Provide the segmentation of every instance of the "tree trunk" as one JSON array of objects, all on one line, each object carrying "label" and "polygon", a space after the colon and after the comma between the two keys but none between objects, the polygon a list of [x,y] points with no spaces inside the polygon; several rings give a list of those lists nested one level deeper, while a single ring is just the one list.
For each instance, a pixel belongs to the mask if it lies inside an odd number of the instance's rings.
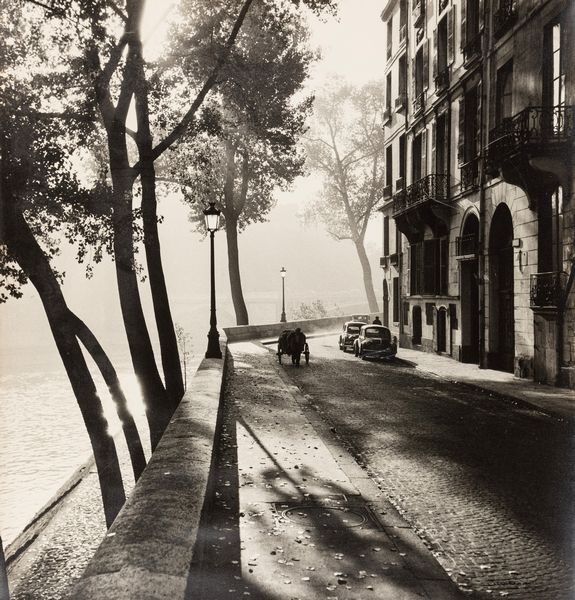
[{"label": "tree trunk", "polygon": [[129,409],[115,369],[98,340],[84,322],[69,310],[69,316],[74,327],[75,334],[86,349],[98,367],[114,401],[117,413],[121,423],[131,460],[135,481],[139,479],[146,465],[146,460],[137,426]]},{"label": "tree trunk", "polygon": [[144,241],[148,271],[149,281],[161,351],[162,364],[167,393],[173,408],[177,407],[184,393],[184,385],[176,335],[172,317],[163,268],[157,222],[157,209],[156,186],[154,163],[152,156],[152,139],[149,121],[148,93],[141,51],[141,43],[133,43],[133,50],[137,55],[136,62],[138,73],[138,82],[136,86],[135,101],[138,128],[136,140],[138,148],[142,189],[142,209],[144,233]]},{"label": "tree trunk", "polygon": [[112,222],[114,233],[113,245],[118,289],[121,309],[134,371],[141,385],[150,430],[151,448],[155,448],[173,412],[159,373],[146,323],[139,293],[134,254],[132,200],[133,171],[129,168],[123,128],[118,126],[109,136],[108,140],[113,187],[113,203]]},{"label": "tree trunk", "polygon": [[373,284],[371,268],[370,266],[368,257],[364,247],[363,240],[354,241],[354,242],[359,259],[361,264],[363,275],[364,286],[369,307],[370,312],[379,312],[379,307],[377,302]]},{"label": "tree trunk", "polygon": [[243,294],[239,264],[239,254],[238,241],[237,220],[233,217],[226,216],[226,232],[228,259],[228,268],[232,299],[236,316],[236,321],[237,325],[245,325],[249,324],[248,313]]},{"label": "tree trunk", "polygon": [[98,472],[107,527],[111,525],[125,501],[125,496],[119,463],[114,442],[108,432],[108,425],[103,412],[103,408],[68,315],[69,311],[57,282],[45,256],[16,205],[16,201],[13,197],[3,198],[5,234],[5,241],[10,253],[15,259],[26,274],[38,292],[44,307],[52,333],[83,417],[92,447]]}]

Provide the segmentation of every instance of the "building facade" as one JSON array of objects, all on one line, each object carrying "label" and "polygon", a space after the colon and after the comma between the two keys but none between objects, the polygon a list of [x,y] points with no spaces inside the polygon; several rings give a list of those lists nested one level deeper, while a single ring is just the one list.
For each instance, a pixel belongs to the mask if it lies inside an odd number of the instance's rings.
[{"label": "building facade", "polygon": [[457,360],[510,372],[545,383],[575,386],[575,306],[573,278],[575,230],[573,147],[575,128],[575,42],[569,32],[575,25],[575,3],[565,0],[388,0],[382,14],[386,38],[386,183],[381,211],[383,216],[382,290],[384,320],[398,337],[401,346],[448,354]]}]

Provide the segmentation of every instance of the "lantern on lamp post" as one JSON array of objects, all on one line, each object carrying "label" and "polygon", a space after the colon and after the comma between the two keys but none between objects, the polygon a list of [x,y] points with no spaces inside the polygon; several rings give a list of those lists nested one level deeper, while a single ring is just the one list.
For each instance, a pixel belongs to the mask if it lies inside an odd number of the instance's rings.
[{"label": "lantern on lamp post", "polygon": [[222,358],[219,342],[219,333],[217,329],[216,307],[215,288],[215,268],[214,245],[214,233],[218,230],[221,211],[216,208],[214,202],[210,202],[208,208],[203,211],[206,228],[210,234],[210,273],[211,295],[210,318],[210,329],[208,335],[208,345],[205,358]]},{"label": "lantern on lamp post", "polygon": [[284,323],[286,322],[285,305],[285,282],[286,270],[283,266],[280,271],[280,273],[282,280],[282,310],[281,315],[280,322]]}]

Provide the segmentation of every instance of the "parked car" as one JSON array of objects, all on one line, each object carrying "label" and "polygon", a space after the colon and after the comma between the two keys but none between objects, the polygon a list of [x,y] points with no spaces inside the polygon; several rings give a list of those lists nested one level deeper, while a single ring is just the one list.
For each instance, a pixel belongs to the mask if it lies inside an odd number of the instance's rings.
[{"label": "parked car", "polygon": [[345,351],[353,349],[354,342],[357,338],[360,332],[361,328],[365,323],[362,321],[349,321],[343,324],[343,328],[340,334],[338,343],[340,350]]},{"label": "parked car", "polygon": [[392,339],[390,330],[384,326],[371,324],[362,326],[358,336],[354,342],[354,355],[366,359],[367,358],[392,359],[397,354],[397,341],[395,337]]}]

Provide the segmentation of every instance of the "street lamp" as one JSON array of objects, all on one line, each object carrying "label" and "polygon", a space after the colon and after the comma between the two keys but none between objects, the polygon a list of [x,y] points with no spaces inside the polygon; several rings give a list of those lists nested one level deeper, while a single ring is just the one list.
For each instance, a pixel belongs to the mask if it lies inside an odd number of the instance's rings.
[{"label": "street lamp", "polygon": [[285,305],[285,282],[286,270],[283,266],[280,271],[280,273],[282,280],[282,311],[281,315],[280,322],[284,323],[286,322]]},{"label": "street lamp", "polygon": [[214,235],[218,228],[221,211],[216,208],[214,202],[210,202],[208,208],[203,211],[206,228],[210,234],[210,250],[211,258],[210,269],[211,291],[210,328],[208,335],[208,345],[205,358],[222,358],[219,342],[219,333],[217,327],[215,289],[214,250]]}]

